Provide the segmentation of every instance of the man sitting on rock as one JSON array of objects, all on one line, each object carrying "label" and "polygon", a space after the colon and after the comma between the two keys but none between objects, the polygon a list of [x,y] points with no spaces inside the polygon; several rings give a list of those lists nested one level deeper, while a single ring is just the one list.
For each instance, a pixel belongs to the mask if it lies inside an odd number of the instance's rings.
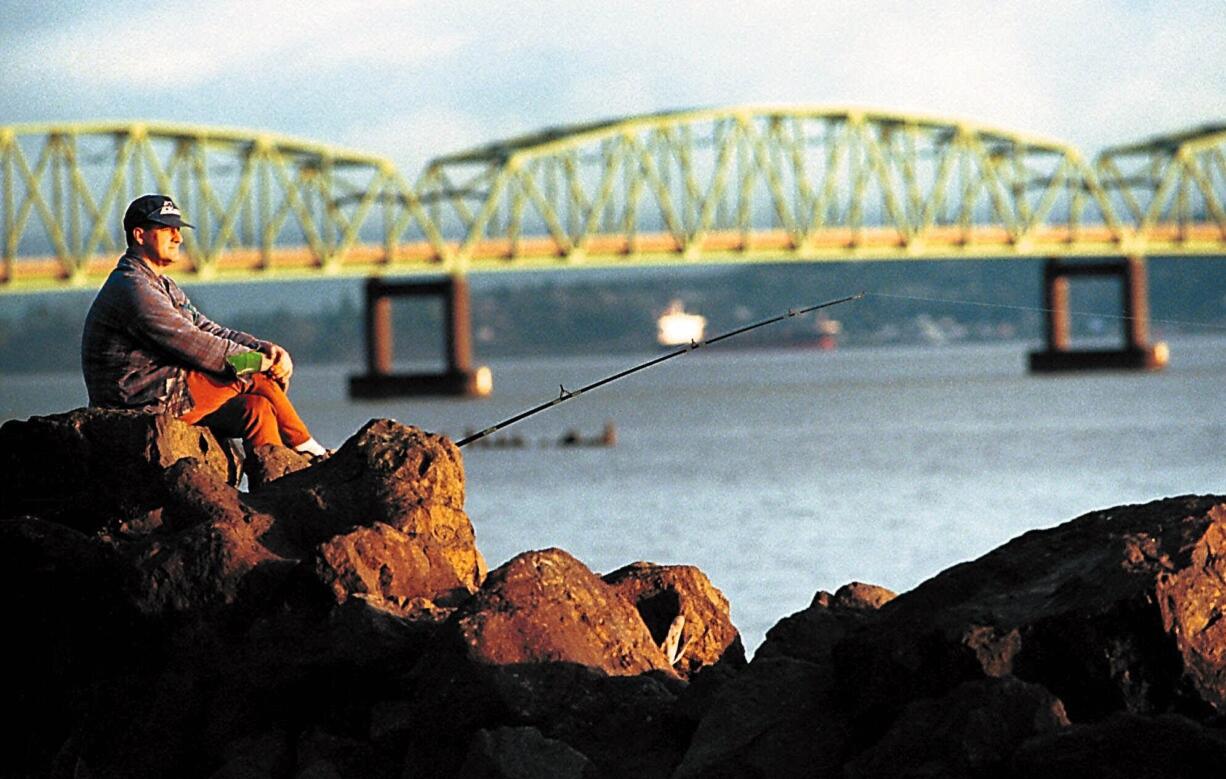
[{"label": "man sitting on rock", "polygon": [[145,195],[131,202],[122,221],[128,245],[96,297],[85,320],[82,344],[82,367],[91,405],[168,413],[188,423],[205,425],[222,437],[242,437],[248,449],[267,444],[283,445],[313,456],[324,456],[328,452],[314,439],[285,394],[293,368],[289,354],[280,346],[214,323],[200,313],[164,270],[178,259],[183,227],[190,227],[171,198],[163,195]]}]

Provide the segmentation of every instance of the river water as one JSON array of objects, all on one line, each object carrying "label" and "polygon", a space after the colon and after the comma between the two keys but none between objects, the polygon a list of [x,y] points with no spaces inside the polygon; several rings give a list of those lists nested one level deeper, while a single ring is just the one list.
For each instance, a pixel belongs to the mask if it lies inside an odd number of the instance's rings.
[{"label": "river water", "polygon": [[[1028,529],[1051,526],[1090,510],[1180,494],[1226,492],[1223,445],[1226,438],[1226,338],[1173,338],[1171,365],[1159,374],[1116,373],[1031,376],[1025,370],[1026,343],[818,351],[741,351],[717,347],[686,355],[556,407],[509,429],[524,440],[523,447],[465,447],[468,513],[491,569],[524,550],[561,546],[600,573],[637,560],[698,565],[728,597],[748,650],[755,648],[773,623],[808,604],[815,592],[858,579],[903,591],[956,562],[974,558]],[[319,440],[335,447],[369,418],[388,417],[457,437],[556,396],[560,384],[571,390],[639,361],[634,355],[595,359],[519,358],[493,362],[494,396],[479,400],[421,399],[355,403],[345,396],[346,366],[298,366],[291,394]],[[0,376],[0,420],[52,413],[83,405],[86,393],[78,374]],[[560,447],[554,443],[568,430],[595,437],[607,421],[615,424],[619,442],[613,447]]]}]

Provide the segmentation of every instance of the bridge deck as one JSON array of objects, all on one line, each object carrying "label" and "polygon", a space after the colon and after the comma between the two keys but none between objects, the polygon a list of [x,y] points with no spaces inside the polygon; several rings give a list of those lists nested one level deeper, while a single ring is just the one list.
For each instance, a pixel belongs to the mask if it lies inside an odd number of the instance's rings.
[{"label": "bridge deck", "polygon": [[[1198,255],[1226,252],[1226,230],[1210,224],[1188,225],[1163,224],[1149,229],[1142,240],[1101,226],[1038,228],[1019,242],[1002,227],[943,227],[930,229],[908,239],[893,228],[832,228],[812,233],[808,241],[798,244],[788,231],[718,231],[697,237],[686,247],[672,233],[645,233],[632,236],[594,236],[570,252],[552,237],[485,240],[469,245],[464,256],[461,241],[445,242],[443,253],[426,241],[396,245],[390,254],[381,244],[357,244],[326,265],[308,248],[277,248],[266,254],[256,249],[229,250],[216,258],[198,278],[190,261],[181,263],[175,270],[199,281],[235,280],[259,273],[279,277],[326,272],[340,274],[388,273],[431,274],[459,271],[481,273],[514,269],[582,266],[694,264],[729,262],[828,261],[999,259],[1149,255]],[[70,280],[70,274],[56,257],[34,257],[15,260],[7,273],[0,272],[0,282],[15,289],[45,283],[47,279]],[[74,284],[85,286],[98,283],[114,266],[116,255],[100,255],[89,258]]]}]

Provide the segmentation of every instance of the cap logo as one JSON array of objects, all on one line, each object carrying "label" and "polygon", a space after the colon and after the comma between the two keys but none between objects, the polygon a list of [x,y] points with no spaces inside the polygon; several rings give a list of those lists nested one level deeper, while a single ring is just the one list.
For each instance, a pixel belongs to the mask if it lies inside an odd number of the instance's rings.
[{"label": "cap logo", "polygon": [[168,200],[162,204],[160,211],[160,215],[168,215],[181,216],[181,212],[172,201]]}]

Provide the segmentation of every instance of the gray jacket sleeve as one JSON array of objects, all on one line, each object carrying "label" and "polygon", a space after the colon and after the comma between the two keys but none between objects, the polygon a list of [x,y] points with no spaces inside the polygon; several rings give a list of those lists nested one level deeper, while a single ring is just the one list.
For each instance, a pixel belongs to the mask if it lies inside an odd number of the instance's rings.
[{"label": "gray jacket sleeve", "polygon": [[[190,367],[215,373],[226,373],[230,370],[224,359],[229,355],[256,347],[204,329],[197,325],[193,314],[194,308],[180,290],[175,296],[148,284],[137,284],[127,287],[132,297],[130,309],[132,317],[128,327],[133,336]],[[256,340],[245,334],[239,334],[252,341]],[[214,325],[217,330],[226,332],[224,328]]]},{"label": "gray jacket sleeve", "polygon": [[259,351],[268,351],[269,343],[243,331],[227,328],[212,321],[205,316],[188,301],[194,324],[203,331]]}]

